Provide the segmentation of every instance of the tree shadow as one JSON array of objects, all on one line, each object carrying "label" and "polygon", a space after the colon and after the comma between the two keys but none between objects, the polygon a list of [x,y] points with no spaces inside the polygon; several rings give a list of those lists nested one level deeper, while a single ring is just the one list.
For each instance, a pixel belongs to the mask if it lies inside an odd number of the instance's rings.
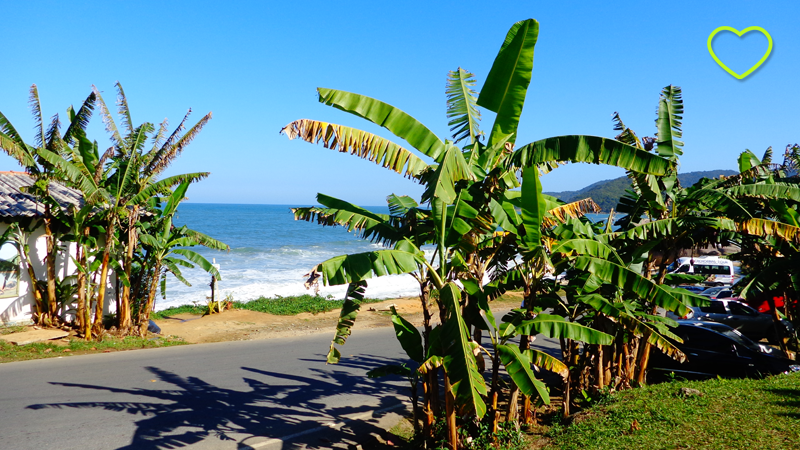
[{"label": "tree shadow", "polygon": [[330,366],[308,369],[313,373],[308,376],[285,374],[247,367],[240,368],[251,376],[241,378],[250,389],[242,391],[215,386],[193,376],[186,377],[155,367],[145,367],[157,380],[172,384],[175,389],[144,389],[52,382],[56,385],[132,395],[138,398],[130,402],[90,402],[35,404],[26,407],[35,410],[54,408],[100,409],[145,417],[135,422],[135,430],[130,443],[118,449],[173,449],[193,445],[212,437],[230,443],[229,447],[248,448],[266,446],[269,439],[291,437],[276,448],[328,448],[333,443],[358,443],[364,443],[364,436],[373,436],[372,443],[376,443],[375,435],[384,438],[389,434],[373,422],[394,409],[400,410],[409,391],[405,384],[371,379],[346,368],[352,367],[364,371],[396,361],[386,358],[368,355],[348,358],[345,367]]},{"label": "tree shadow", "polygon": [[784,400],[772,403],[778,407],[774,410],[774,414],[795,419],[800,419],[800,393],[800,389],[784,388],[769,388],[763,390],[782,397],[784,398]]}]

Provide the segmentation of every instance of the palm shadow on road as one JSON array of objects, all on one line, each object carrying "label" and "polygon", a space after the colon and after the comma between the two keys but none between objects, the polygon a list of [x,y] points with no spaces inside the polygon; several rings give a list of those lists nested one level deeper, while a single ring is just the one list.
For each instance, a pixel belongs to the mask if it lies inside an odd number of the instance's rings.
[{"label": "palm shadow on road", "polygon": [[[294,437],[280,448],[326,448],[337,442],[353,442],[355,433],[359,433],[359,443],[368,435],[386,436],[386,432],[371,422],[402,402],[409,391],[404,384],[369,379],[362,372],[394,361],[386,358],[366,355],[352,358],[340,369],[334,366],[311,370],[310,376],[284,374],[246,367],[240,368],[252,376],[241,378],[250,389],[245,391],[215,386],[195,376],[184,376],[154,367],[145,367],[157,380],[173,385],[175,389],[143,389],[54,382],[50,384],[150,398],[154,401],[124,401],[35,404],[26,408],[36,410],[50,408],[91,408],[144,416],[135,422],[135,431],[130,443],[119,449],[174,449],[193,445],[209,438],[230,442],[230,447],[247,448],[268,438]],[[318,432],[319,422],[338,423],[371,411],[376,412],[363,420],[354,420],[340,427],[325,427],[324,437]],[[347,406],[331,406],[327,404],[328,398],[336,395],[353,395],[353,401],[346,402]],[[357,372],[346,370],[348,366],[359,368]]]}]

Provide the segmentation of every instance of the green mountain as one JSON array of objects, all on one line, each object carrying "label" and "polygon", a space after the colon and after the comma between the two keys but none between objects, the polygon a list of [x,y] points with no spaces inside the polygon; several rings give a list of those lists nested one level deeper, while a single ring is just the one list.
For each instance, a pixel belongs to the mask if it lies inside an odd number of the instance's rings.
[{"label": "green mountain", "polygon": [[[549,192],[544,193],[560,199],[567,202],[575,201],[590,197],[606,212],[613,208],[615,208],[620,197],[624,194],[626,190],[631,188],[631,180],[626,176],[614,179],[602,181],[595,183],[577,191]],[[682,186],[691,186],[702,178],[716,178],[722,175],[728,176],[738,174],[738,172],[730,170],[713,170],[709,171],[700,171],[684,173],[677,175]]]}]

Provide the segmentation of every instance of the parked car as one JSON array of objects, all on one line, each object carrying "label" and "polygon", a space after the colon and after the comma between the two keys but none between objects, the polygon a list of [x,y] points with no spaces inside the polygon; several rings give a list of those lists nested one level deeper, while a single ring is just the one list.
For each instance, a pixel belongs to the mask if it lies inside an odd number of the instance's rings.
[{"label": "parked car", "polygon": [[712,299],[733,297],[733,292],[731,286],[716,286],[714,287],[710,287],[700,292],[699,295],[708,297]]},{"label": "parked car", "polygon": [[712,322],[688,321],[678,321],[678,327],[670,330],[684,342],[670,341],[686,355],[687,360],[681,363],[657,351],[651,353],[649,378],[652,380],[661,378],[670,373],[689,379],[713,378],[718,376],[728,378],[759,377],[776,374],[800,371],[800,363],[784,358],[780,352],[769,346],[755,343],[736,330],[726,325]]},{"label": "parked car", "polygon": [[720,300],[711,300],[710,305],[698,307],[689,307],[691,312],[684,317],[679,318],[671,313],[667,316],[674,319],[681,319],[697,321],[722,323],[736,329],[744,335],[756,341],[766,338],[772,344],[777,344],[780,337],[789,335],[795,330],[789,321],[782,320],[783,329],[777,329],[771,315],[760,313],[746,304],[735,300],[727,299]]}]

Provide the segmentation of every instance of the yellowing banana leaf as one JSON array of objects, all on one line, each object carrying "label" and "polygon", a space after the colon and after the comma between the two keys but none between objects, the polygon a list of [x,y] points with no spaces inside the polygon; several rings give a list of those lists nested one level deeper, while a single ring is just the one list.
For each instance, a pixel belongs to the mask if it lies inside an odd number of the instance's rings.
[{"label": "yellowing banana leaf", "polygon": [[579,162],[611,165],[638,172],[656,175],[666,175],[674,170],[675,163],[659,156],[615,140],[595,136],[575,135],[568,135],[543,139],[523,146],[514,151],[510,159],[510,163],[512,167],[522,168],[550,162]]},{"label": "yellowing banana leaf", "polygon": [[321,144],[325,148],[353,155],[373,162],[383,167],[410,178],[415,178],[423,171],[428,168],[428,164],[405,148],[388,140],[368,132],[340,125],[306,119],[301,119],[289,124],[281,130],[291,140],[299,138],[307,142]]},{"label": "yellowing banana leaf", "polygon": [[423,375],[442,366],[443,362],[443,357],[437,355],[433,355],[428,358],[424,363],[422,363],[418,369],[418,372]]},{"label": "yellowing banana leaf", "polygon": [[739,232],[754,235],[765,237],[771,237],[780,239],[800,245],[800,227],[798,227],[783,223],[759,218],[754,218],[743,222],[736,224]]},{"label": "yellowing banana leaf", "polygon": [[568,367],[561,361],[557,358],[550,355],[542,351],[534,349],[529,349],[524,351],[524,355],[528,357],[532,364],[558,374],[565,378],[568,373]]},{"label": "yellowing banana leaf", "polygon": [[444,143],[429,129],[410,115],[393,106],[373,98],[354,93],[324,88],[318,88],[319,102],[361,117],[389,130],[395,135],[405,140],[419,151],[437,161],[445,149]]},{"label": "yellowing banana leaf", "polygon": [[514,345],[504,344],[500,344],[496,348],[501,361],[504,365],[508,374],[523,394],[527,396],[532,396],[538,393],[544,403],[549,404],[550,400],[546,385],[537,379],[531,369],[531,362],[528,357],[521,353],[518,347]]},{"label": "yellowing banana leaf", "polygon": [[599,213],[602,209],[590,198],[580,200],[550,208],[548,208],[548,216],[544,217],[543,225],[546,227],[552,227],[567,220],[567,217],[578,218],[590,213]]}]

